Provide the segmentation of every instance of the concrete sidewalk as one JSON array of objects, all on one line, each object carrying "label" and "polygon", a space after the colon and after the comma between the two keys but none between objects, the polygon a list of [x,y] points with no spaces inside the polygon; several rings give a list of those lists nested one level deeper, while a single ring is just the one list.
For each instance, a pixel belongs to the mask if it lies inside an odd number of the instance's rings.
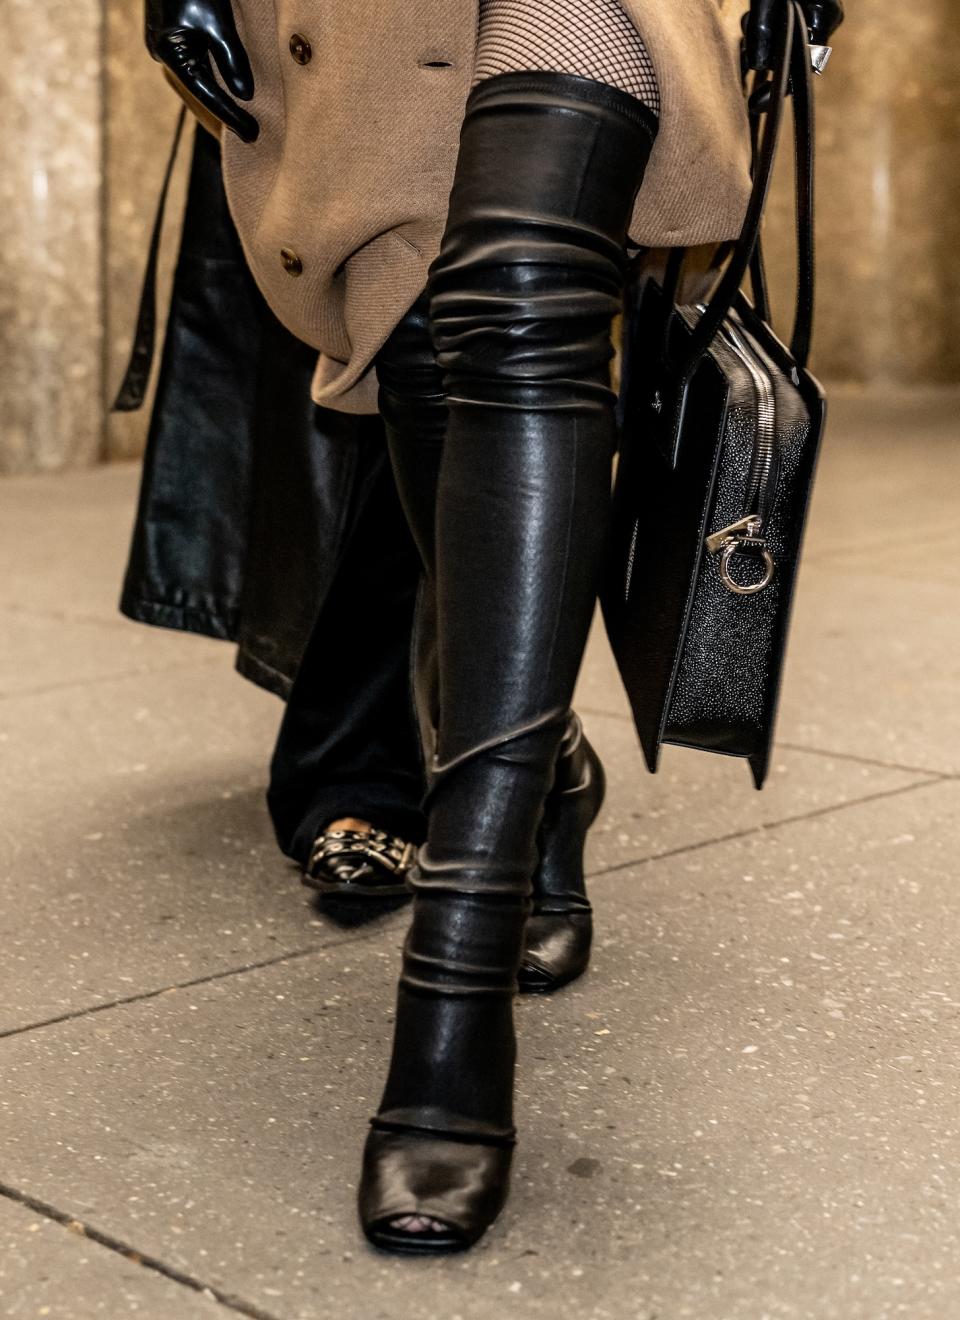
[{"label": "concrete sidewalk", "polygon": [[644,771],[611,659],[597,634],[585,670],[579,707],[608,767],[612,790],[589,850],[600,935],[591,975],[553,999],[520,1002],[519,1148],[513,1195],[502,1220],[470,1255],[421,1263],[372,1253],[355,1225],[354,1190],[360,1148],[384,1075],[404,912],[349,930],[316,913],[294,870],[275,852],[263,803],[265,767],[281,706],[232,674],[232,647],[128,624],[114,609],[139,473],[132,467],[0,482],[0,938],[0,1316],[81,1320],[98,1317],[390,1320],[680,1320],[950,1320],[960,1314],[960,894],[960,614],[958,394],[835,403],[797,606],[774,773],[758,795],[743,764],[672,750],[657,778]]}]

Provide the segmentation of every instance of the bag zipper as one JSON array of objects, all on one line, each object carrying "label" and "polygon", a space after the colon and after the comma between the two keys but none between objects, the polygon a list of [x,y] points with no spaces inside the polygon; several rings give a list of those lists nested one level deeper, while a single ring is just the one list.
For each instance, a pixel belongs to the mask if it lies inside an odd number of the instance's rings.
[{"label": "bag zipper", "polygon": [[636,518],[634,522],[628,555],[624,586],[624,602],[629,600],[630,591],[634,569],[640,524],[640,519]]},{"label": "bag zipper", "polygon": [[[772,379],[762,361],[730,323],[726,322],[721,329],[723,339],[747,369],[753,384],[756,398],[756,439],[747,486],[746,513],[734,523],[708,536],[705,541],[708,552],[721,554],[720,575],[725,587],[736,594],[756,594],[768,585],[774,574],[775,566],[763,533],[772,501],[776,451],[776,397]],[[736,582],[731,575],[731,561],[736,553],[751,553],[764,559],[765,572],[761,581],[746,585]],[[701,314],[706,310],[702,304],[697,304]]]},{"label": "bag zipper", "polygon": [[776,407],[774,387],[770,376],[756,355],[752,353],[732,327],[726,324],[721,330],[725,339],[746,367],[752,378],[757,396],[757,436],[751,467],[746,508],[752,509],[763,525],[769,512],[770,496],[770,483],[774,466],[776,427]]}]

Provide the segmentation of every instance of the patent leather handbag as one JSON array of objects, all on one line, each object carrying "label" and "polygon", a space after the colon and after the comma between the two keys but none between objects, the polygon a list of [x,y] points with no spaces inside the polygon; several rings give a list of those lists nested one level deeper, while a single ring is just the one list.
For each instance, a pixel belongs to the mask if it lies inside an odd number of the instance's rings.
[{"label": "patent leather handbag", "polygon": [[[758,789],[767,776],[798,561],[825,416],[824,392],[807,368],[813,317],[813,124],[810,56],[802,10],[790,0],[778,7],[773,69],[755,76],[749,103],[755,124],[754,185],[743,232],[711,297],[701,305],[677,306],[684,253],[673,253],[663,280],[636,281],[628,291],[623,365],[622,440],[615,491],[611,559],[601,597],[607,630],[630,700],[648,768],[655,772],[664,742],[747,759]],[[787,95],[794,99],[799,270],[795,324],[789,347],[776,336],[770,322],[759,236]],[[753,300],[741,290],[749,269]]]}]

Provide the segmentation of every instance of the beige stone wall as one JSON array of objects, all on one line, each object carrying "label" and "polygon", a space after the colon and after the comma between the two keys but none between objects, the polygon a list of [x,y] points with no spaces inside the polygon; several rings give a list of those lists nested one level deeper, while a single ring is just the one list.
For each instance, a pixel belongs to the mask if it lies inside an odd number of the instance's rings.
[{"label": "beige stone wall", "polygon": [[[140,0],[106,0],[107,25],[105,36],[105,93],[109,110],[105,126],[105,315],[106,319],[105,362],[108,395],[114,393],[121,379],[129,352],[157,200],[179,112],[180,101],[166,85],[160,67],[149,57],[143,43],[143,7]],[[158,355],[162,344],[163,316],[174,257],[191,144],[185,137],[168,206],[161,261],[158,304],[161,317],[157,337]],[[112,459],[138,456],[142,451],[149,414],[149,400],[141,412],[107,417],[104,441],[105,455]]]},{"label": "beige stone wall", "polygon": [[[179,104],[142,46],[142,7],[138,0],[8,0],[4,10],[4,75],[0,84],[0,304],[0,475],[92,465],[108,458],[134,456],[142,451],[148,412],[108,418],[107,406],[117,387],[129,346],[155,205]],[[182,168],[180,195],[172,197],[161,283],[168,283],[182,198]]]},{"label": "beige stone wall", "polygon": [[[0,473],[53,469],[140,454],[148,413],[109,418],[105,409],[118,384],[130,341],[150,227],[179,104],[143,49],[141,0],[7,0],[4,16],[7,75],[0,82],[0,206]],[[910,7],[881,0],[852,0],[833,62],[817,89],[820,126],[819,198],[820,302],[815,365],[824,379],[883,386],[960,382],[960,50],[950,12],[956,0],[916,0]],[[792,263],[787,177],[784,169],[767,225],[769,261],[779,310],[788,306]],[[183,185],[183,168],[170,207],[160,303],[168,282]]]},{"label": "beige stone wall", "polygon": [[101,0],[5,0],[3,11],[3,75],[0,79],[0,344],[0,474],[45,470],[96,463],[102,452],[102,321],[100,119]]},{"label": "beige stone wall", "polygon": [[[957,0],[918,0],[907,6],[886,0],[851,0],[830,66],[816,87],[818,110],[818,178],[819,306],[814,364],[824,379],[887,386],[960,382],[960,43],[957,39]],[[792,293],[792,270],[789,161],[785,161],[765,232],[778,308],[787,309]]]}]

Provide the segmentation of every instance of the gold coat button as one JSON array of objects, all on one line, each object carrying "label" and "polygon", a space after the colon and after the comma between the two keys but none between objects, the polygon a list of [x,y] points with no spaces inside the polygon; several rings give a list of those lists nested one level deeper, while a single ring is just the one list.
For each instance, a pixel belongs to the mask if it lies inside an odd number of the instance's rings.
[{"label": "gold coat button", "polygon": [[301,65],[307,65],[312,58],[312,46],[306,37],[299,33],[295,33],[290,37],[289,46],[290,52],[294,60]]},{"label": "gold coat button", "polygon": [[303,264],[299,255],[291,248],[283,247],[280,253],[281,260],[284,270],[290,275],[294,277],[300,276],[303,272]]}]

